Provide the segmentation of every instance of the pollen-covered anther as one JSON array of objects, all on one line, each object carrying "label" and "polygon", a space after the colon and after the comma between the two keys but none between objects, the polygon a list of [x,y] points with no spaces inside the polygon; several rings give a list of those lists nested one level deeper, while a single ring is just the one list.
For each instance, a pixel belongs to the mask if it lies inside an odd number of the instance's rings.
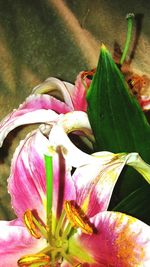
[{"label": "pollen-covered anther", "polygon": [[50,257],[48,255],[44,254],[37,254],[35,255],[27,255],[23,257],[20,258],[17,263],[19,267],[29,267],[35,265],[33,266],[38,266],[49,267],[50,265]]},{"label": "pollen-covered anther", "polygon": [[39,231],[36,226],[33,220],[33,215],[31,210],[26,210],[26,212],[24,214],[24,222],[31,235],[37,239],[41,238],[41,233],[40,235]]},{"label": "pollen-covered anther", "polygon": [[80,211],[80,210],[77,209],[74,204],[73,205],[71,201],[65,201],[64,206],[65,212],[66,210],[66,215],[68,219],[72,225],[72,226],[76,228],[80,228],[85,234],[89,234],[89,235],[93,234],[93,230],[89,223],[88,224],[87,220]]}]

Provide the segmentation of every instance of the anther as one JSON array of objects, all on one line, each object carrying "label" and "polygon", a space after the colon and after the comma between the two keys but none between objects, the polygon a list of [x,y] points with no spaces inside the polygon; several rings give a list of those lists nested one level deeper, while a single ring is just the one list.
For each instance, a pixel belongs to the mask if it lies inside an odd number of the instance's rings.
[{"label": "anther", "polygon": [[27,255],[23,257],[21,257],[18,261],[18,263],[17,261],[19,267],[29,267],[33,265],[36,266],[46,266],[46,267],[50,266],[50,257],[48,255],[44,254],[37,254],[35,255]]},{"label": "anther", "polygon": [[31,235],[37,239],[38,239],[42,236],[41,235],[38,230],[33,220],[33,216],[31,210],[26,210],[26,212],[24,214],[24,222]]},{"label": "anther", "polygon": [[92,228],[87,221],[85,217],[81,213],[80,215],[80,211],[74,206],[76,205],[73,205],[71,201],[65,201],[64,205],[64,209],[65,209],[68,220],[71,222],[72,226],[76,228],[80,228],[85,234],[87,234],[91,235],[93,233],[93,229]]}]

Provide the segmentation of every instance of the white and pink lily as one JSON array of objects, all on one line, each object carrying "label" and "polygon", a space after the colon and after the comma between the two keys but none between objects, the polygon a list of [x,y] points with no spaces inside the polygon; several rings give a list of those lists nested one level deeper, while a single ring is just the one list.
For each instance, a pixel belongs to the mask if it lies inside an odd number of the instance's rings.
[{"label": "white and pink lily", "polygon": [[[62,81],[56,78],[50,77],[46,81],[39,85],[34,88],[31,95],[25,100],[25,102],[20,105],[18,109],[14,109],[13,112],[6,116],[3,120],[0,125],[0,146],[2,146],[4,140],[10,131],[19,126],[27,124],[40,123],[47,123],[54,122],[58,119],[58,114],[64,114],[70,111],[77,110],[81,110],[85,111],[86,107],[85,88],[79,84],[80,88],[78,88],[78,80],[75,86],[70,83]],[[78,90],[78,89],[80,89],[80,94]]]},{"label": "white and pink lily", "polygon": [[[146,180],[150,183],[150,166],[143,162],[137,153],[124,154],[126,153],[116,154],[105,152],[101,152],[90,155],[83,152],[72,143],[67,134],[73,131],[81,131],[89,138],[91,138],[91,132],[86,113],[78,111],[59,116],[56,122],[51,123],[49,131],[46,136],[42,133],[42,129],[34,131],[27,136],[25,140],[21,142],[14,155],[12,162],[10,176],[8,180],[8,189],[11,196],[12,204],[14,211],[19,218],[11,222],[1,221],[0,244],[0,267],[33,266],[39,267],[42,266],[85,266],[100,267],[113,266],[115,267],[150,266],[150,227],[137,219],[127,215],[117,212],[112,212],[107,210],[114,186],[125,164],[132,166],[143,175]],[[44,158],[49,158],[50,155],[53,160],[53,177],[50,178],[45,170]],[[51,192],[51,207],[48,212],[48,205],[49,189]],[[48,184],[51,179],[51,191]]]}]

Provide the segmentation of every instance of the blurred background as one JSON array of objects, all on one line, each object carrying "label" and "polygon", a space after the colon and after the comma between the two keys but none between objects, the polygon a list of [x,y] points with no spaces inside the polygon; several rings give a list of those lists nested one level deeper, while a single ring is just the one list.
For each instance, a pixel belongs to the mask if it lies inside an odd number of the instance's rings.
[{"label": "blurred background", "polygon": [[[0,120],[21,103],[31,92],[32,88],[42,82],[48,77],[53,76],[74,83],[77,75],[81,70],[88,70],[96,66],[98,58],[101,42],[105,44],[114,56],[114,50],[122,51],[126,37],[127,23],[125,17],[127,13],[133,12],[135,15],[134,29],[131,48],[130,46],[129,59],[132,67],[137,73],[142,74],[150,75],[150,21],[149,17],[150,5],[150,1],[134,0],[118,0],[114,1],[108,0],[65,0],[0,0]],[[3,148],[0,149],[0,219],[10,219],[15,216],[11,210],[9,194],[7,192],[7,178],[9,175],[11,158],[16,146],[29,130],[29,126],[22,129],[13,131],[5,142]],[[115,53],[115,58],[120,56]],[[150,94],[148,87],[147,94]]]}]

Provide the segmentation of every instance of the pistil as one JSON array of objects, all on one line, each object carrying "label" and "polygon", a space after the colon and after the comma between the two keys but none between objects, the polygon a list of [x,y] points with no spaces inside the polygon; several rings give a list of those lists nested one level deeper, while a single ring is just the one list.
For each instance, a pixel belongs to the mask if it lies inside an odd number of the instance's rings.
[{"label": "pistil", "polygon": [[49,227],[50,235],[52,232],[52,209],[53,193],[53,166],[52,157],[47,155],[44,156],[45,160],[45,164],[46,176],[46,197],[47,203],[46,210],[47,220],[47,224]]}]

